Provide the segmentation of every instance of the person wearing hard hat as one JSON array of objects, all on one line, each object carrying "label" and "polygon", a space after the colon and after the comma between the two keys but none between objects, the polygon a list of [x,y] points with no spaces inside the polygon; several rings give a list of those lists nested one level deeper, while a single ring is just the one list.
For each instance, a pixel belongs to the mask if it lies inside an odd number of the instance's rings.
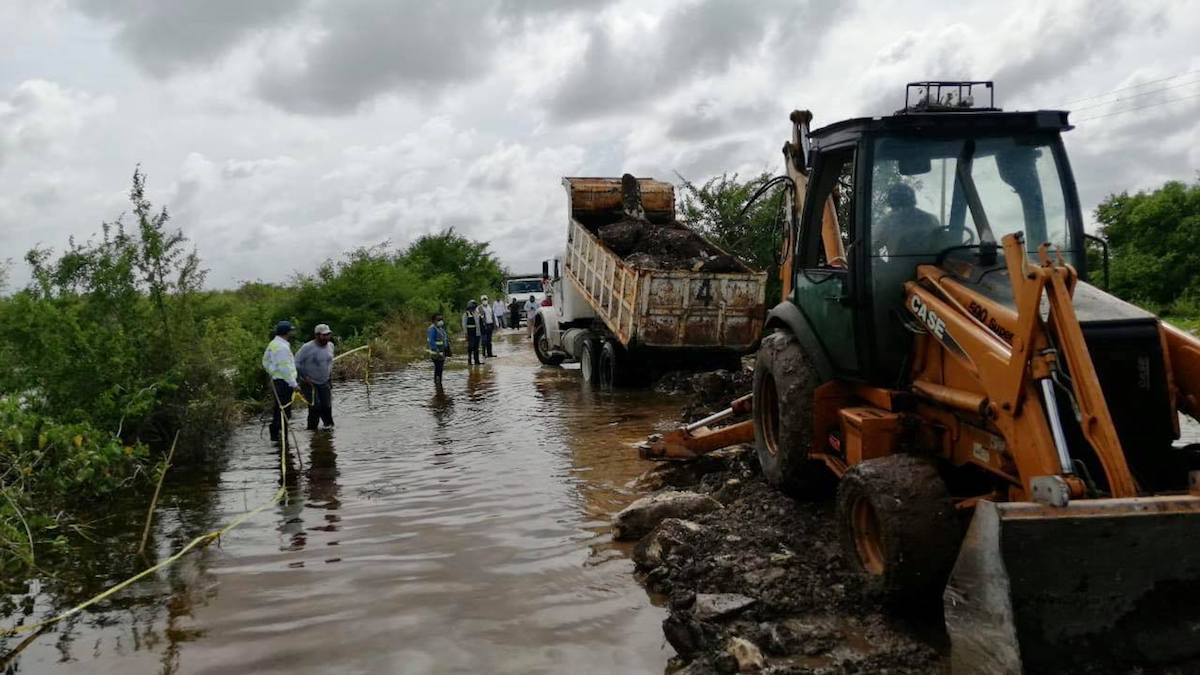
[{"label": "person wearing hard hat", "polygon": [[298,388],[296,364],[291,349],[289,341],[293,331],[293,325],[288,320],[281,320],[275,325],[274,336],[265,349],[262,359],[262,366],[271,378],[273,395],[273,415],[269,428],[271,441],[280,442],[283,414],[291,418],[291,403],[294,391]]},{"label": "person wearing hard hat", "polygon": [[295,355],[295,364],[299,376],[301,393],[309,402],[307,421],[307,430],[317,430],[319,420],[324,423],[326,429],[333,428],[331,388],[331,373],[335,350],[330,327],[323,323],[317,325],[314,330],[314,339],[305,343]]},{"label": "person wearing hard hat", "polygon": [[462,317],[462,323],[468,346],[467,351],[468,365],[481,365],[479,351],[482,319],[477,304],[474,300],[470,300]]},{"label": "person wearing hard hat", "polygon": [[481,334],[482,342],[482,352],[485,357],[489,358],[494,357],[492,346],[492,337],[495,331],[496,323],[493,306],[487,295],[482,295],[480,302]]}]

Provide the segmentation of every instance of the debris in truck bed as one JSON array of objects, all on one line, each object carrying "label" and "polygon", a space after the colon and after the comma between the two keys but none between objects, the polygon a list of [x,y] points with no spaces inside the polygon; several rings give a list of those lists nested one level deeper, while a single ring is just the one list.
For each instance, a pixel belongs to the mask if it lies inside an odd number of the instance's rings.
[{"label": "debris in truck bed", "polygon": [[677,222],[661,224],[632,218],[624,219],[597,227],[595,233],[604,246],[633,266],[646,269],[699,271],[716,273],[744,271],[744,267],[732,256],[721,252],[709,244],[699,235]]}]

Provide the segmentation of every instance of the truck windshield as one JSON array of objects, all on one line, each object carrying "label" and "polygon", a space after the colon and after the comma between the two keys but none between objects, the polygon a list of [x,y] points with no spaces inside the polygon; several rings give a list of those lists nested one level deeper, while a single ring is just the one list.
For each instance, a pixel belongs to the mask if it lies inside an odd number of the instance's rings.
[{"label": "truck windshield", "polygon": [[539,293],[543,292],[541,279],[516,279],[507,281],[507,293],[510,295],[518,294]]},{"label": "truck windshield", "polygon": [[1052,136],[952,138],[886,137],[875,140],[871,196],[872,257],[887,259],[900,257],[935,255],[949,247],[1000,241],[1007,233],[1024,232],[1031,253],[1043,242],[1050,242],[1069,255],[1074,252],[1060,172],[1054,150]]}]

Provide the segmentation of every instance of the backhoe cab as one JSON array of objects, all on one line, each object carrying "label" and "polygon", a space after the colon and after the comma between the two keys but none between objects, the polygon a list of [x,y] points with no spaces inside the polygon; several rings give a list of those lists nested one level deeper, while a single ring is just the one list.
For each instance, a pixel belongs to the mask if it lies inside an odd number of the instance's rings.
[{"label": "backhoe cab", "polygon": [[1179,438],[1179,410],[1195,417],[1200,399],[1200,342],[1087,283],[1084,222],[1060,133],[1070,129],[1065,111],[1004,112],[994,107],[990,82],[910,83],[904,109],[888,117],[851,119],[810,132],[808,111],[792,113],[792,140],[785,145],[791,226],[783,252],[784,301],[770,312],[755,369],[752,417],[759,460],[768,479],[804,497],[832,475],[838,479],[838,510],[847,558],[880,592],[895,600],[942,595],[955,672],[1037,672],[1094,662],[1168,662],[1200,655],[1200,633],[1186,629],[1200,618],[1200,499],[1188,493],[1193,454],[1172,444]]}]

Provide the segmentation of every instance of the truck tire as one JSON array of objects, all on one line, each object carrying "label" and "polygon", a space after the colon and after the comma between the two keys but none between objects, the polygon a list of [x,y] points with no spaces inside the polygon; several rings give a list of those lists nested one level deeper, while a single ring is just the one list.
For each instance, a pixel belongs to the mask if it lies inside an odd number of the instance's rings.
[{"label": "truck tire", "polygon": [[771,485],[792,492],[801,497],[811,497],[813,488],[825,470],[823,466],[808,459],[813,433],[813,406],[818,377],[794,335],[786,331],[777,331],[764,339],[756,357],[753,379],[753,421],[756,451],[764,476]]},{"label": "truck tire", "polygon": [[601,388],[609,389],[625,384],[628,366],[626,362],[624,350],[612,340],[604,340],[600,352],[598,366],[598,381]]},{"label": "truck tire", "polygon": [[841,544],[849,566],[865,578],[868,591],[891,603],[938,604],[947,579],[953,567],[962,537],[962,528],[945,484],[933,461],[916,456],[899,454],[867,460],[849,469],[842,478],[837,492],[837,514]]},{"label": "truck tire", "polygon": [[557,366],[561,364],[564,359],[563,355],[551,352],[548,340],[547,333],[544,325],[538,325],[535,331],[533,341],[535,354],[541,364]]},{"label": "truck tire", "polygon": [[594,339],[586,338],[583,342],[580,355],[581,372],[584,383],[589,386],[599,386],[599,363],[600,351],[598,342]]}]

